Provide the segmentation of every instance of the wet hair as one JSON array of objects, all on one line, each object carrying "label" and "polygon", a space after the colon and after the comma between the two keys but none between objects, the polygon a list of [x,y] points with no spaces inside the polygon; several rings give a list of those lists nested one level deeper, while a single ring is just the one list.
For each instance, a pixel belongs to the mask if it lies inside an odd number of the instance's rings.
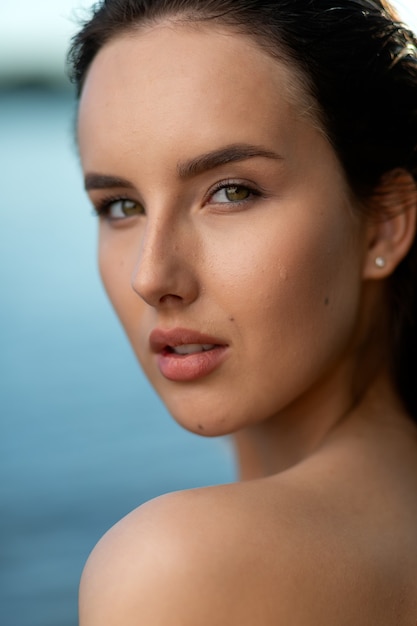
[{"label": "wet hair", "polygon": [[[352,191],[362,207],[367,207],[366,201],[373,196],[384,174],[398,168],[404,169],[417,181],[417,38],[399,19],[395,11],[386,0],[103,0],[93,8],[93,14],[73,40],[69,55],[70,74],[80,96],[90,65],[101,48],[113,38],[167,18],[186,23],[209,23],[226,26],[252,38],[272,56],[297,69],[299,77],[316,106],[316,116],[339,158]],[[406,409],[417,420],[417,244],[415,240],[411,250],[388,280],[390,339],[389,366]]]}]

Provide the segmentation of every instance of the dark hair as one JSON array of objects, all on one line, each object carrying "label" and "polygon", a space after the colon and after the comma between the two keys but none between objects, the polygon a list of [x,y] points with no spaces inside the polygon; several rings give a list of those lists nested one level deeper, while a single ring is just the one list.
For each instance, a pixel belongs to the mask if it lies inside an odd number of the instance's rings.
[{"label": "dark hair", "polygon": [[[123,33],[164,18],[195,22],[213,21],[230,27],[255,39],[269,54],[293,65],[317,104],[321,124],[340,159],[353,192],[362,201],[371,197],[383,175],[396,168],[406,169],[417,181],[417,38],[403,23],[386,0],[104,0],[94,8],[92,17],[73,40],[69,54],[70,72],[80,96],[86,75],[95,56],[108,41]],[[409,413],[417,420],[417,288],[417,244],[415,240],[412,248],[389,280],[391,359],[391,369],[400,394]]]}]

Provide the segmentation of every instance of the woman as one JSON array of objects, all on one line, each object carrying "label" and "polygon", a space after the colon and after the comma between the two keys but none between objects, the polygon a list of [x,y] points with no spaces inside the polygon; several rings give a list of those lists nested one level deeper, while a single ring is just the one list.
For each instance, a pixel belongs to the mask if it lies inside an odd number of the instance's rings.
[{"label": "woman", "polygon": [[82,576],[80,608],[82,626],[292,625],[409,625],[417,622],[417,404],[415,390],[416,331],[417,77],[416,41],[384,0],[210,0],[105,0],[74,41],[71,58],[80,97],[78,135],[86,188],[100,218],[100,269],[106,289],[147,376],[175,418],[183,427],[206,436],[234,435],[242,482],[166,495],[137,509],[113,528],[95,548]]}]

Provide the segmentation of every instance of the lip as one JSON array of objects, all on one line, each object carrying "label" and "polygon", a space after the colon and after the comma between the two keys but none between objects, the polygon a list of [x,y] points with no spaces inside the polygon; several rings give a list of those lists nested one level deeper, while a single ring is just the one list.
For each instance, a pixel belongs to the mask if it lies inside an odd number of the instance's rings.
[{"label": "lip", "polygon": [[[152,352],[157,355],[157,365],[162,375],[169,380],[180,382],[189,382],[207,376],[220,366],[227,356],[228,345],[218,338],[189,329],[179,328],[165,330],[156,328],[152,331],[149,339]],[[172,348],[190,344],[213,345],[211,349],[190,354],[178,354],[171,351]]]}]

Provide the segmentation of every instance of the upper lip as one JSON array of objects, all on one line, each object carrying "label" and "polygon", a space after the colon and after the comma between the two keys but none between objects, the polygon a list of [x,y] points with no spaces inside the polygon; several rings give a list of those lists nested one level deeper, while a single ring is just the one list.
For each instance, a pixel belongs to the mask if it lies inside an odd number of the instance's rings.
[{"label": "upper lip", "polygon": [[226,346],[227,344],[218,338],[189,329],[179,328],[169,329],[167,330],[156,328],[151,333],[149,338],[150,342],[151,350],[156,353],[159,353],[168,347],[173,348],[183,345],[195,344],[216,345]]}]

